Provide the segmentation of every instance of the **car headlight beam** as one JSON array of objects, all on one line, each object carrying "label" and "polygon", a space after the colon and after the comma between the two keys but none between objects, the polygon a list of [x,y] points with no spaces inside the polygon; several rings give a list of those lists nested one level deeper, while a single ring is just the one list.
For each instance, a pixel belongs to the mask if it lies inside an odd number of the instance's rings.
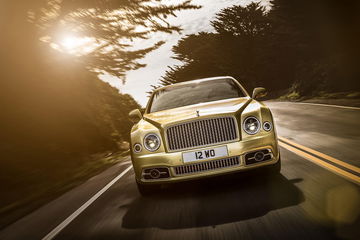
[{"label": "car headlight beam", "polygon": [[254,116],[250,116],[246,118],[243,123],[243,129],[246,133],[250,135],[254,135],[254,134],[258,133],[261,127],[260,121],[255,117]]},{"label": "car headlight beam", "polygon": [[151,134],[147,134],[144,138],[144,147],[149,151],[153,152],[157,150],[160,146],[161,142],[160,138],[157,134],[153,133],[149,133]]}]

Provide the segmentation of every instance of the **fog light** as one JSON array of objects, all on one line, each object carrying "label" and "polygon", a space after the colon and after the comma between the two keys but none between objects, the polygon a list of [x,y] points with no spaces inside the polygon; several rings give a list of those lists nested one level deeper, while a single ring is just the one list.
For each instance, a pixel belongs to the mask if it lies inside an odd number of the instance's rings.
[{"label": "fog light", "polygon": [[141,144],[137,143],[136,143],[133,148],[135,153],[138,153],[142,151],[142,147]]},{"label": "fog light", "polygon": [[258,161],[262,161],[264,158],[264,153],[262,152],[256,152],[254,156],[255,160]]},{"label": "fog light", "polygon": [[267,121],[263,123],[263,129],[266,131],[270,131],[272,128],[272,124],[269,122]]},{"label": "fog light", "polygon": [[151,178],[156,179],[160,177],[160,171],[156,169],[151,169],[149,173],[151,177]]},{"label": "fog light", "polygon": [[148,180],[153,180],[165,178],[169,178],[170,176],[169,169],[166,167],[158,167],[154,168],[148,168],[143,170],[142,175],[143,179]]}]

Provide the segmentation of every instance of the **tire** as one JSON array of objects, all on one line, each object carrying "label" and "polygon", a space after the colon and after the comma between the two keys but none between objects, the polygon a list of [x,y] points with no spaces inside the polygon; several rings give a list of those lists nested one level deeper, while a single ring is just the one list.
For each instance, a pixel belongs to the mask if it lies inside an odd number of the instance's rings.
[{"label": "tire", "polygon": [[139,193],[143,196],[150,196],[155,193],[160,189],[158,185],[149,185],[141,184],[137,182],[137,186]]}]

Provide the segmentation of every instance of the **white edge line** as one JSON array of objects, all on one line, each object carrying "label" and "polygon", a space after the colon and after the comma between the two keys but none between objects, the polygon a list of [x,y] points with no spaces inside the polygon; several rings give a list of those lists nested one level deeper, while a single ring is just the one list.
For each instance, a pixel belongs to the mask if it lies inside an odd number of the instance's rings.
[{"label": "white edge line", "polygon": [[50,240],[52,239],[61,231],[68,225],[78,216],[88,207],[96,200],[106,191],[115,183],[129,171],[132,167],[132,165],[127,168],[110,182],[86,202],[79,208],[68,217],[55,228],[49,233],[44,237],[43,236],[42,240]]},{"label": "white edge line", "polygon": [[342,108],[347,109],[360,110],[360,108],[358,107],[345,106],[337,105],[325,104],[315,103],[299,102],[280,102],[283,103],[288,103],[303,104],[311,105],[324,106],[331,107]]}]

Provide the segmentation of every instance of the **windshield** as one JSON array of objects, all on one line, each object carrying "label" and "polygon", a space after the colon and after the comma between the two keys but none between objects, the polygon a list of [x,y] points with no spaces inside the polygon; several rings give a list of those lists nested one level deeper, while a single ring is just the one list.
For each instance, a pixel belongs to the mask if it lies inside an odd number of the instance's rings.
[{"label": "windshield", "polygon": [[221,79],[219,80],[211,80],[193,83],[191,83],[184,85],[172,86],[156,91],[153,96],[150,104],[150,108],[149,112],[155,112],[179,107],[201,103],[233,98],[245,97],[246,95],[234,80],[230,79]]}]

